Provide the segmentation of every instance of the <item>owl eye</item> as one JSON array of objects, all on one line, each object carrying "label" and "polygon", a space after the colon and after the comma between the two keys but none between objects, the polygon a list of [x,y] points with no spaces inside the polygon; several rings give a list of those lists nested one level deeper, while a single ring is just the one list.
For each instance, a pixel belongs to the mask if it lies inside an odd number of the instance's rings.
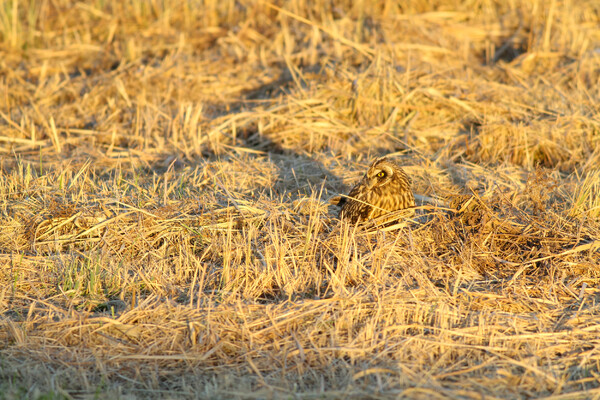
[{"label": "owl eye", "polygon": [[377,176],[377,177],[381,178],[385,177],[386,173],[383,171],[382,171],[378,173]]}]

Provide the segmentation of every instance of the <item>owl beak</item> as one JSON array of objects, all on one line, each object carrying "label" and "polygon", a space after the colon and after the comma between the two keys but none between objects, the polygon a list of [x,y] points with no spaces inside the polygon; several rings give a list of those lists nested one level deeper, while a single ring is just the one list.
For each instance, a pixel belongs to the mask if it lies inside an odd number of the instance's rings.
[{"label": "owl beak", "polygon": [[374,187],[377,182],[377,180],[375,179],[369,179],[367,182],[368,189],[370,190]]}]

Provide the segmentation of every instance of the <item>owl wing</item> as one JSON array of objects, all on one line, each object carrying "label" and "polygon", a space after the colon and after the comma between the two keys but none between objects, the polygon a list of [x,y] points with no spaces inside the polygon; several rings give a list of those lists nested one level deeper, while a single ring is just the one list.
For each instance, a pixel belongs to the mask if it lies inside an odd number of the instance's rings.
[{"label": "owl wing", "polygon": [[362,181],[353,188],[347,196],[343,197],[338,205],[342,205],[339,215],[340,218],[349,218],[352,223],[356,223],[359,219],[364,220],[368,219],[372,208],[367,201],[365,192],[366,188]]}]

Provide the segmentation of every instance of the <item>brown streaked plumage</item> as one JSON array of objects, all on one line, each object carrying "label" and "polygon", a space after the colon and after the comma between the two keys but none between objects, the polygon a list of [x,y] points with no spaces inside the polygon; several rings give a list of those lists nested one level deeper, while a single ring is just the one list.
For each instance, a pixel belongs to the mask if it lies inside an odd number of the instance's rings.
[{"label": "brown streaked plumage", "polygon": [[352,189],[347,197],[342,197],[338,204],[341,208],[339,215],[340,219],[349,219],[352,223],[374,219],[393,211],[408,209],[414,207],[415,203],[411,187],[411,180],[398,164],[383,157],[373,162],[364,176]]}]

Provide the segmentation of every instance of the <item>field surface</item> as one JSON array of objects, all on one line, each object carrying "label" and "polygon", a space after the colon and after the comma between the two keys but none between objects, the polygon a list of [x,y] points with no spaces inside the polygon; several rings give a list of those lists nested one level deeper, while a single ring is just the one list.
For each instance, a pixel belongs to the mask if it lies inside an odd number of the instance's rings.
[{"label": "field surface", "polygon": [[[275,1],[225,0],[4,0],[0,2],[0,399],[368,399],[600,399],[600,3],[596,0]],[[387,226],[351,226],[337,218],[338,208],[328,200],[349,190],[375,158],[385,155],[397,161],[411,177],[419,209],[414,219]]]}]

